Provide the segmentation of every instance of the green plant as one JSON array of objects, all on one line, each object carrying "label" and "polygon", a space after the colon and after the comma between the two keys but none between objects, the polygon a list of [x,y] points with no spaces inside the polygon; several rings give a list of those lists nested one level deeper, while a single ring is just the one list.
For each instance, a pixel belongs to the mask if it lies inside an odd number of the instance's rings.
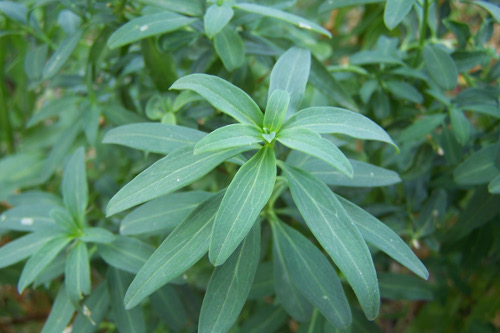
[{"label": "green plant", "polygon": [[[493,39],[500,12],[497,1],[454,2],[430,0],[298,1],[255,1],[251,2],[186,0],[28,1],[0,1],[0,110],[1,122],[0,197],[3,211],[0,218],[2,284],[16,284],[20,293],[31,286],[47,291],[55,300],[41,332],[62,332],[69,324],[74,332],[114,331],[125,332],[264,332],[403,331],[492,331],[498,327],[498,265],[500,240],[498,236],[500,153],[498,137],[500,67]],[[9,332],[20,327],[0,323],[0,329]]]}]

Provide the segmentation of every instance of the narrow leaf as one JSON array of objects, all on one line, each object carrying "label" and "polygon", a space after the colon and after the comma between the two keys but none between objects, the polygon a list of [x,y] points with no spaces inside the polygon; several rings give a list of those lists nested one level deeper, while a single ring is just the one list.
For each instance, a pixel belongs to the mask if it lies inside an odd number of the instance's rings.
[{"label": "narrow leaf", "polygon": [[52,307],[50,314],[45,323],[41,332],[44,333],[63,332],[66,327],[69,323],[74,313],[74,308],[71,303],[68,297],[64,286],[61,286]]},{"label": "narrow leaf", "polygon": [[112,266],[124,271],[132,273],[137,273],[152,254],[154,251],[154,247],[135,238],[131,238],[123,236],[117,236],[113,242],[108,244],[99,244],[98,248],[98,252],[105,262]]},{"label": "narrow leaf", "polygon": [[412,7],[416,0],[387,0],[385,5],[384,16],[384,22],[387,28],[390,30],[394,29],[406,16],[410,11]]},{"label": "narrow leaf", "polygon": [[447,115],[443,114],[435,114],[433,115],[429,115],[424,118],[419,119],[413,122],[413,124],[405,128],[400,134],[398,141],[403,142],[421,140],[425,139],[425,135],[432,132],[437,126],[441,125]]},{"label": "narrow leaf", "polygon": [[458,70],[451,56],[440,46],[431,44],[427,44],[424,48],[423,53],[424,61],[430,76],[431,76],[440,87],[446,90],[451,90],[456,87],[458,80]]},{"label": "narrow leaf", "polygon": [[256,311],[241,327],[240,333],[272,333],[279,332],[279,330],[283,325],[287,319],[287,315],[286,314],[281,307],[273,305],[265,305],[259,307]]},{"label": "narrow leaf", "polygon": [[253,125],[241,124],[233,124],[221,127],[215,130],[199,141],[194,148],[194,153],[197,154],[209,152],[215,152],[227,149],[252,145],[263,141],[261,134],[261,130],[257,127]]},{"label": "narrow leaf", "polygon": [[470,125],[469,121],[462,111],[453,107],[452,106],[449,110],[450,117],[452,129],[459,143],[463,146],[469,142],[470,136]]},{"label": "narrow leaf", "polygon": [[233,5],[233,8],[237,8],[242,10],[260,15],[266,16],[274,18],[290,23],[299,27],[300,28],[317,32],[331,38],[331,33],[327,30],[319,25],[313,22],[292,14],[271,7],[248,3],[237,3]]},{"label": "narrow leaf", "polygon": [[320,135],[313,131],[306,128],[293,128],[280,131],[277,140],[284,145],[292,149],[295,149],[318,158],[324,161],[350,178],[353,178],[353,169],[347,157],[330,141],[321,137]]},{"label": "narrow leaf", "polygon": [[190,74],[179,79],[172,85],[171,89],[181,90],[185,89],[194,91],[202,96],[215,108],[231,116],[241,123],[260,126],[263,120],[263,115],[257,104],[253,101],[251,97],[242,90],[229,82],[216,76],[204,74]]},{"label": "narrow leaf", "polygon": [[82,235],[78,238],[84,242],[96,243],[100,243],[107,244],[113,242],[115,239],[115,235],[111,232],[106,229],[98,227],[89,227],[91,228],[87,228],[83,229]]},{"label": "narrow leaf", "polygon": [[65,167],[62,182],[62,192],[64,203],[75,220],[82,224],[85,218],[85,213],[88,203],[88,188],[86,176],[85,155],[84,148],[80,147],[75,151]]},{"label": "narrow leaf", "polygon": [[488,185],[488,189],[490,193],[495,194],[500,194],[500,175],[497,175]]},{"label": "narrow leaf", "polygon": [[266,110],[264,117],[264,122],[263,126],[271,132],[272,131],[278,132],[282,126],[290,101],[290,95],[287,91],[276,89],[270,95],[267,103]]},{"label": "narrow leaf", "polygon": [[433,299],[433,294],[429,284],[413,276],[400,274],[388,273],[379,273],[379,284],[382,298],[397,300],[425,300],[429,301]]},{"label": "narrow leaf", "polygon": [[83,303],[83,311],[79,312],[72,325],[73,332],[84,333],[94,333],[97,329],[99,324],[107,313],[110,301],[110,297],[106,283],[101,283],[98,287],[94,289],[90,295]]},{"label": "narrow leaf", "polygon": [[272,193],[276,177],[276,160],[273,147],[265,146],[239,169],[228,188],[225,194],[215,220],[211,236],[209,251],[209,259],[216,266],[223,264],[234,251],[250,230]]},{"label": "narrow leaf", "polygon": [[338,133],[361,139],[382,141],[392,145],[399,150],[386,131],[374,122],[361,114],[341,108],[333,107],[311,107],[302,110],[289,119],[283,126],[283,130],[291,128],[302,127],[321,133]]},{"label": "narrow leaf", "polygon": [[67,61],[77,46],[82,36],[82,31],[78,31],[61,42],[61,43],[49,59],[45,65],[43,69],[42,74],[43,79],[48,79],[53,77],[62,67]]},{"label": "narrow leaf", "polygon": [[500,174],[500,170],[495,165],[496,144],[492,144],[474,153],[458,166],[454,171],[454,180],[460,185],[475,185],[487,183]]},{"label": "narrow leaf", "polygon": [[0,1],[0,12],[4,14],[7,17],[22,24],[26,24],[28,15],[28,8],[24,4],[11,1]]},{"label": "narrow leaf", "polygon": [[107,207],[107,215],[109,216],[139,204],[179,189],[201,178],[222,162],[242,152],[256,148],[251,146],[226,150],[213,153],[207,153],[194,155],[193,151],[194,145],[187,145],[173,152],[155,163],[137,176],[120,190],[110,201]]},{"label": "narrow leaf", "polygon": [[148,260],[137,274],[130,286],[125,297],[125,302],[128,309],[132,308],[138,304],[146,297],[185,271],[200,259],[208,250],[210,234],[215,216],[223,196],[223,192],[221,192],[202,203],[190,214],[186,218],[164,241]]},{"label": "narrow leaf", "polygon": [[175,13],[167,11],[143,16],[134,19],[128,22],[115,31],[110,37],[107,43],[108,47],[112,49],[149,37],[176,30],[182,27],[190,24],[196,20],[195,18],[191,18]]},{"label": "narrow leaf", "polygon": [[260,248],[260,221],[258,221],[239,246],[223,265],[216,267],[211,277],[203,300],[198,331],[199,333],[212,332],[219,332],[223,333],[229,331],[232,326],[237,319],[250,291],[254,278],[259,260]]},{"label": "narrow leaf", "polygon": [[226,26],[233,16],[234,12],[232,8],[228,6],[213,4],[207,10],[204,16],[204,28],[206,36],[211,39]]},{"label": "narrow leaf", "polygon": [[176,64],[170,52],[161,52],[158,47],[154,37],[141,40],[141,49],[145,65],[152,80],[158,90],[166,93],[174,81],[178,78]]},{"label": "narrow leaf", "polygon": [[4,245],[0,249],[0,269],[14,264],[27,258],[37,251],[42,246],[57,235],[53,230],[41,230],[18,238]]},{"label": "narrow leaf", "polygon": [[316,178],[305,171],[279,163],[289,182],[294,201],[309,227],[316,238],[345,276],[355,293],[368,319],[372,320],[377,317],[379,311],[380,299],[376,273],[370,252],[360,233],[337,198],[327,186]]},{"label": "narrow leaf", "polygon": [[481,7],[489,12],[496,21],[499,25],[500,23],[500,8],[499,6],[489,2],[485,1],[471,1],[468,3],[472,3]]},{"label": "narrow leaf", "polygon": [[73,303],[77,304],[80,299],[85,295],[90,294],[91,287],[89,257],[87,248],[84,242],[78,241],[74,245],[69,252],[67,258],[65,268],[65,284],[68,296]]},{"label": "narrow leaf", "polygon": [[6,211],[0,216],[0,230],[29,231],[43,230],[49,228],[54,229],[56,226],[50,214],[51,210],[60,207],[52,204],[35,204],[31,205],[21,205]]},{"label": "narrow leaf", "polygon": [[229,26],[226,26],[218,33],[214,36],[214,44],[215,50],[219,56],[223,64],[227,71],[232,72],[241,67],[245,60],[245,46],[243,40],[235,29]]},{"label": "narrow leaf", "polygon": [[389,81],[384,81],[385,86],[395,97],[415,103],[419,104],[423,102],[423,96],[416,88],[406,82],[393,80]]},{"label": "narrow leaf", "polygon": [[310,302],[334,325],[339,328],[344,328],[350,325],[351,319],[351,315],[349,305],[336,272],[321,251],[317,248],[308,240],[303,235],[279,221],[273,221],[271,225],[273,233],[273,253],[280,253],[284,259],[284,263],[290,274],[291,279],[297,287]]},{"label": "narrow leaf", "polygon": [[187,320],[187,315],[181,300],[173,285],[167,284],[155,292],[150,297],[151,305],[153,309],[160,317],[165,324],[175,332],[179,332],[186,326]]}]

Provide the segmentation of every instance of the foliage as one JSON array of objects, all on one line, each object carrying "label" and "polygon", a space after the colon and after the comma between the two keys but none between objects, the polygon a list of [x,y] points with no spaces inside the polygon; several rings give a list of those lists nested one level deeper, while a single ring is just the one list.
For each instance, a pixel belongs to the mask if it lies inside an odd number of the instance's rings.
[{"label": "foliage", "polygon": [[122,332],[309,332],[404,330],[410,332],[492,332],[500,327],[498,292],[500,185],[499,96],[498,28],[500,9],[498,1],[453,2],[432,0],[258,1],[149,0],[75,1],[0,1],[0,111],[1,121],[0,198],[3,212],[0,217],[2,285],[17,283],[18,292],[25,295],[30,287],[48,291],[54,302],[41,332],[60,332],[70,325],[73,332],[117,331]]}]

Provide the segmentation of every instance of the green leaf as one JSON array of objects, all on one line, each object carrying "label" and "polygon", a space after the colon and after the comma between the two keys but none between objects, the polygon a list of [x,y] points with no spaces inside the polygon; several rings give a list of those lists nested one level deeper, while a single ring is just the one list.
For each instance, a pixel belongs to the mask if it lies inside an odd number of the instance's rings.
[{"label": "green leaf", "polygon": [[466,145],[469,141],[470,137],[470,125],[468,120],[462,111],[453,107],[452,106],[449,110],[451,125],[454,133],[458,141],[462,146]]},{"label": "green leaf", "polygon": [[78,313],[72,325],[73,332],[84,333],[92,333],[96,331],[99,324],[107,313],[110,301],[110,297],[106,283],[101,283],[98,287],[94,289],[90,295],[83,303],[83,311]]},{"label": "green leaf", "polygon": [[263,126],[271,132],[273,131],[278,132],[282,126],[290,101],[290,96],[288,92],[280,89],[275,89],[271,94],[267,102],[266,111],[264,115],[264,121]]},{"label": "green leaf", "polygon": [[331,38],[331,33],[319,25],[313,22],[292,14],[271,7],[248,3],[235,3],[232,7],[248,12],[270,17],[284,21],[290,23],[299,27],[300,28],[317,32]]},{"label": "green leaf", "polygon": [[77,304],[80,299],[85,295],[89,294],[91,290],[89,255],[85,243],[81,241],[77,241],[73,246],[69,252],[66,260],[65,271],[65,284],[67,291],[67,295],[73,303]]},{"label": "green leaf", "polygon": [[410,11],[412,7],[416,0],[387,0],[385,7],[384,14],[384,22],[387,28],[390,30],[394,29],[406,16]]},{"label": "green leaf", "polygon": [[125,309],[123,302],[124,297],[127,286],[129,285],[132,279],[130,274],[120,271],[114,268],[109,268],[107,279],[111,302],[111,310],[113,318],[119,332],[122,333],[145,333],[146,331],[144,317],[142,307],[138,307],[130,310]]},{"label": "green leaf", "polygon": [[171,193],[149,202],[136,209],[124,217],[120,225],[120,234],[125,235],[131,235],[155,232],[160,232],[171,231],[181,223],[188,214],[192,211],[202,202],[212,196],[212,193],[197,191],[188,191],[190,192]]},{"label": "green leaf", "polygon": [[150,297],[151,305],[153,309],[160,317],[165,324],[175,332],[179,332],[186,326],[187,320],[187,315],[185,311],[181,300],[174,287],[169,284],[167,284],[155,292]]},{"label": "green leaf", "polygon": [[311,54],[309,50],[296,47],[292,47],[280,56],[272,70],[270,78],[270,84],[268,94],[268,98],[269,100],[275,90],[283,90],[289,93],[290,97],[287,113],[285,118],[288,118],[298,110],[302,101],[309,75],[311,59]]},{"label": "green leaf", "polygon": [[273,233],[273,254],[277,254],[284,259],[284,264],[293,282],[303,294],[331,323],[340,328],[344,328],[350,325],[351,321],[351,315],[349,305],[336,272],[321,251],[317,248],[299,232],[279,221],[272,221],[271,225]]},{"label": "green leaf", "polygon": [[11,1],[0,1],[0,11],[7,17],[22,24],[27,24],[28,12],[28,8],[24,4]]},{"label": "green leaf", "polygon": [[425,140],[425,136],[433,131],[437,126],[441,125],[444,120],[447,116],[444,114],[436,114],[432,115],[429,115],[424,118],[421,118],[417,120],[411,125],[405,128],[400,134],[398,141],[400,142],[404,142],[420,140]]},{"label": "green leaf", "polygon": [[136,123],[125,125],[114,128],[107,132],[103,139],[102,143],[117,144],[137,149],[162,154],[168,154],[186,145],[196,143],[204,137],[206,133],[190,128],[177,125],[171,125],[159,123]]},{"label": "green leaf", "polygon": [[178,77],[177,74],[176,64],[170,52],[161,52],[157,46],[155,38],[151,37],[152,38],[143,39],[141,43],[141,49],[145,65],[152,80],[158,90],[162,92],[167,92],[170,87]]},{"label": "green leaf", "polygon": [[47,58],[48,51],[48,47],[47,43],[37,47],[27,52],[24,62],[24,66],[25,72],[28,77],[31,81],[38,81],[42,78],[42,74],[43,68]]},{"label": "green leaf", "polygon": [[316,238],[342,272],[353,289],[368,319],[372,320],[377,317],[379,311],[380,299],[375,268],[368,248],[360,233],[335,195],[325,184],[305,171],[280,163],[280,166],[288,179],[293,199],[309,227]]},{"label": "green leaf", "polygon": [[496,21],[499,25],[500,23],[500,8],[499,6],[489,2],[485,1],[468,1],[466,2],[472,3],[481,7],[488,11]]},{"label": "green leaf", "polygon": [[433,294],[429,284],[413,276],[393,273],[380,273],[378,275],[381,294],[382,298],[397,300],[425,300],[429,301],[433,299]]},{"label": "green leaf", "polygon": [[494,143],[474,153],[458,166],[454,171],[454,180],[460,185],[475,185],[487,183],[500,174],[500,170],[495,165],[495,155],[497,147]]},{"label": "green leaf", "polygon": [[210,332],[219,332],[223,333],[228,331],[237,319],[251,289],[259,260],[260,250],[260,221],[258,221],[239,246],[223,265],[216,267],[210,279],[204,298],[202,305],[198,330],[199,333]]},{"label": "green leaf", "polygon": [[57,235],[53,230],[39,230],[41,231],[34,232],[11,241],[0,248],[0,269],[14,264],[27,258],[37,251],[42,246]]},{"label": "green leaf", "polygon": [[263,115],[257,104],[253,101],[251,97],[242,90],[229,82],[216,76],[204,74],[190,74],[179,79],[172,85],[171,89],[181,90],[184,89],[191,90],[202,96],[215,108],[229,115],[241,123],[246,124],[261,126],[263,119]]},{"label": "green leaf", "polygon": [[218,128],[199,141],[194,148],[194,154],[196,154],[219,151],[232,148],[237,148],[256,144],[263,141],[261,134],[261,130],[257,127],[253,125],[241,124],[232,124]]},{"label": "green leaf", "polygon": [[180,2],[176,0],[138,0],[142,3],[162,8],[190,16],[198,17],[203,15],[203,2],[196,0],[184,0]]},{"label": "green leaf", "polygon": [[415,221],[415,225],[414,238],[419,238],[427,236],[431,234],[435,229],[435,225],[439,223],[444,217],[446,213],[447,205],[447,195],[446,191],[442,189],[439,189],[434,191],[430,197],[420,211],[418,217]]},{"label": "green leaf", "polygon": [[84,147],[80,147],[73,153],[64,170],[62,182],[62,194],[65,205],[75,220],[81,225],[85,219],[85,211],[88,204],[88,189],[86,176],[85,155]]},{"label": "green leaf", "polygon": [[358,113],[344,109],[335,107],[311,107],[302,110],[297,113],[284,124],[282,130],[294,128],[306,128],[319,133],[338,133],[361,139],[382,141],[391,144],[399,151],[399,149],[384,129],[368,118]]},{"label": "green leaf", "polygon": [[50,204],[35,204],[31,205],[22,205],[6,211],[0,217],[0,230],[29,231],[35,231],[47,229],[54,229],[56,226],[50,214],[51,210],[60,206]]},{"label": "green leaf", "polygon": [[432,44],[426,44],[423,50],[424,61],[429,74],[436,83],[442,88],[446,90],[452,90],[457,86],[458,80],[458,70],[451,56],[441,46]]},{"label": "green leaf", "polygon": [[42,72],[42,76],[44,80],[51,78],[58,72],[67,61],[77,46],[82,36],[83,32],[82,31],[78,31],[61,42],[61,43],[49,59],[45,65]]},{"label": "green leaf", "polygon": [[219,56],[223,64],[227,71],[232,72],[241,67],[245,60],[245,46],[243,40],[235,29],[229,26],[226,26],[219,32],[214,36],[214,44],[215,50]]},{"label": "green leaf", "polygon": [[100,243],[107,244],[113,242],[115,239],[115,235],[111,232],[106,229],[98,227],[92,227],[88,228],[84,228],[80,237],[78,238],[84,242],[96,243]]},{"label": "green leaf", "polygon": [[122,26],[111,35],[107,43],[108,47],[111,49],[117,48],[145,38],[157,35],[176,30],[182,27],[191,24],[198,19],[188,17],[175,13],[167,11],[148,15],[146,15],[133,19]]},{"label": "green leaf", "polygon": [[329,1],[323,2],[321,6],[319,8],[319,12],[321,13],[335,9],[344,7],[355,6],[383,2],[385,2],[385,0],[337,0],[335,1]]},{"label": "green leaf", "polygon": [[314,310],[310,321],[301,325],[297,333],[323,333],[324,319],[324,318],[319,312],[316,307]]},{"label": "green leaf", "polygon": [[74,234],[78,232],[78,228],[70,213],[64,208],[60,207],[56,207],[50,211],[50,215],[56,225],[67,234]]},{"label": "green leaf", "polygon": [[211,39],[226,26],[233,16],[234,12],[232,8],[224,5],[220,6],[216,4],[212,4],[207,10],[204,16],[204,27],[205,33],[209,39]]},{"label": "green leaf", "polygon": [[98,253],[106,263],[121,270],[132,273],[137,273],[152,254],[154,251],[154,247],[135,238],[131,238],[123,236],[116,236],[115,240],[111,243],[107,244],[98,244]]},{"label": "green leaf", "polygon": [[183,187],[199,179],[209,172],[222,162],[238,154],[251,149],[255,149],[255,146],[249,146],[231,149],[213,153],[195,154],[193,152],[194,145],[187,145],[173,152],[155,163],[137,176],[120,190],[109,202],[107,208],[107,215],[110,216],[131,207],[174,191]]},{"label": "green leaf", "polygon": [[392,93],[395,97],[410,101],[419,104],[421,104],[424,100],[422,95],[416,88],[409,84],[405,82],[399,81],[385,81],[384,83],[386,88]]},{"label": "green leaf", "polygon": [[248,300],[258,300],[268,296],[274,296],[274,290],[273,265],[273,261],[266,261],[260,263],[257,269],[255,276],[254,282],[248,296]]},{"label": "green leaf", "polygon": [[266,305],[268,304],[260,306],[256,311],[255,314],[250,317],[241,327],[240,333],[272,333],[279,332],[280,327],[282,327],[288,317],[281,307],[272,305]]},{"label": "green leaf", "polygon": [[239,169],[228,188],[225,194],[215,220],[211,236],[209,251],[209,259],[216,266],[222,265],[235,250],[253,226],[262,209],[267,202],[273,190],[276,178],[276,160],[273,147],[265,146]]},{"label": "green leaf", "polygon": [[52,307],[50,314],[45,323],[41,333],[63,332],[66,327],[69,323],[74,313],[74,308],[71,303],[68,297],[64,286],[61,286]]},{"label": "green leaf", "polygon": [[151,294],[162,286],[181,274],[199,260],[208,250],[210,234],[212,229],[213,222],[223,196],[223,192],[220,192],[202,203],[167,237],[139,271],[128,290],[125,299],[125,303],[128,309],[132,308],[138,304],[146,297]]},{"label": "green leaf", "polygon": [[28,285],[32,283],[35,279],[50,263],[57,255],[72,239],[65,235],[61,235],[53,238],[40,247],[27,261],[23,269],[18,282],[18,290],[20,294]]},{"label": "green leaf", "polygon": [[385,224],[361,208],[349,201],[337,195],[340,202],[349,216],[351,220],[355,225],[365,240],[372,245],[385,253],[401,264],[409,269],[422,278],[427,279],[429,275],[428,271],[419,259],[405,242],[390,228]]},{"label": "green leaf", "polygon": [[321,137],[318,133],[306,128],[298,127],[300,128],[288,128],[279,132],[277,140],[284,145],[292,149],[295,149],[318,158],[324,161],[350,178],[353,176],[353,169],[347,157],[330,141]]},{"label": "green leaf", "polygon": [[500,194],[500,175],[497,175],[488,185],[488,189],[490,193],[495,194]]}]

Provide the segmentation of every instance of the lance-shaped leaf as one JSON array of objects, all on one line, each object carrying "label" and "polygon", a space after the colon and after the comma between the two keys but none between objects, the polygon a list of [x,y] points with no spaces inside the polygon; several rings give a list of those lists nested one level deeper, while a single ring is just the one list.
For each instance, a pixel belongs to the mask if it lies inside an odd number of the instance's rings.
[{"label": "lance-shaped leaf", "polygon": [[287,111],[290,100],[290,95],[287,91],[279,89],[275,89],[271,94],[268,100],[264,117],[264,122],[263,126],[270,131],[278,132],[281,127]]},{"label": "lance-shaped leaf", "polygon": [[223,264],[234,251],[250,230],[261,211],[267,202],[272,193],[276,178],[276,160],[273,147],[265,146],[239,169],[231,183],[228,187],[214,222],[209,249],[209,258],[212,263],[217,266]]},{"label": "lance-shaped leaf", "polygon": [[171,89],[176,89],[178,90],[185,89],[194,91],[205,98],[209,103],[217,109],[231,116],[241,123],[261,126],[263,119],[263,115],[258,106],[249,95],[239,88],[227,81],[216,76],[204,74],[190,74],[179,79],[172,85]]},{"label": "lance-shaped leaf", "polygon": [[208,250],[210,235],[214,219],[223,196],[223,192],[221,192],[202,203],[190,214],[186,218],[164,241],[148,260],[137,274],[126,293],[125,300],[126,307],[129,309],[135,306],[146,297],[176,277],[181,274],[199,260]]},{"label": "lance-shaped leaf", "polygon": [[368,248],[360,233],[335,195],[325,184],[307,172],[303,170],[289,166],[284,163],[279,163],[288,180],[293,199],[309,227],[316,238],[345,276],[355,293],[368,319],[375,319],[378,315],[380,304],[380,298],[375,268]]},{"label": "lance-shaped leaf", "polygon": [[392,145],[398,150],[398,148],[384,129],[368,118],[361,114],[341,108],[333,107],[311,107],[302,110],[289,119],[283,126],[283,130],[298,127],[309,129],[319,133],[338,133],[361,139],[382,141]]},{"label": "lance-shaped leaf", "polygon": [[220,6],[216,4],[212,4],[207,10],[204,16],[204,27],[205,33],[210,39],[224,28],[234,15],[234,11],[230,6],[224,5]]},{"label": "lance-shaped leaf", "polygon": [[65,267],[65,283],[68,296],[72,302],[76,304],[83,296],[89,294],[91,289],[90,271],[89,258],[87,248],[84,242],[78,240],[71,249],[68,254]]},{"label": "lance-shaped leaf", "polygon": [[220,32],[215,35],[214,40],[214,44],[215,50],[219,56],[223,64],[227,71],[232,72],[241,67],[245,60],[245,45],[242,39],[237,31],[233,28],[229,26],[225,26]]},{"label": "lance-shaped leaf", "polygon": [[83,311],[79,312],[74,321],[72,326],[73,332],[86,333],[93,333],[106,314],[107,314],[110,301],[110,296],[107,288],[107,284],[103,282],[96,288],[92,292],[88,298],[83,302]]},{"label": "lance-shaped leaf", "polygon": [[115,240],[115,236],[113,233],[106,229],[98,227],[91,227],[89,228],[85,228],[82,233],[79,239],[85,242],[99,243],[106,244],[113,242]]},{"label": "lance-shaped leaf", "polygon": [[321,251],[317,248],[301,234],[280,221],[274,221],[271,223],[273,234],[273,253],[281,253],[287,270],[289,271],[291,279],[297,287],[312,304],[319,309],[324,316],[334,325],[339,328],[344,328],[350,325],[351,321],[351,314],[349,305],[336,272]]},{"label": "lance-shaped leaf", "polygon": [[143,16],[134,19],[128,22],[113,33],[110,37],[107,43],[108,47],[112,49],[152,36],[157,35],[176,30],[197,20],[195,18],[191,18],[175,13],[167,11]]},{"label": "lance-shaped leaf", "polygon": [[216,267],[210,279],[202,305],[198,332],[202,333],[209,332],[219,332],[223,333],[228,331],[237,319],[240,312],[244,305],[250,291],[255,275],[259,261],[260,247],[260,222],[258,220],[245,239],[223,265]]},{"label": "lance-shaped leaf", "polygon": [[475,185],[487,183],[500,174],[500,170],[495,165],[495,154],[498,146],[494,144],[486,147],[474,153],[458,166],[454,171],[454,177],[457,184],[464,185]]},{"label": "lance-shaped leaf", "polygon": [[409,12],[416,0],[387,0],[385,7],[384,14],[384,22],[387,28],[390,30],[394,29],[406,16]]},{"label": "lance-shaped leaf", "polygon": [[293,47],[280,56],[271,73],[270,80],[270,85],[268,95],[269,100],[276,89],[287,91],[290,96],[290,100],[285,118],[288,118],[298,110],[302,101],[309,75],[311,59],[311,55],[309,50],[296,47]]},{"label": "lance-shaped leaf", "polygon": [[496,194],[500,194],[500,175],[499,175],[493,179],[488,185],[488,189],[490,193]]},{"label": "lance-shaped leaf", "polygon": [[429,274],[426,268],[410,248],[395,232],[382,222],[361,208],[349,201],[339,196],[338,197],[339,201],[345,209],[351,220],[355,225],[365,240],[375,247],[382,251],[412,271],[423,279],[427,279]]},{"label": "lance-shaped leaf", "polygon": [[6,211],[0,217],[0,230],[30,231],[44,230],[48,228],[54,229],[56,226],[49,212],[54,208],[59,207],[52,204],[35,204],[33,205],[21,205]]},{"label": "lance-shaped leaf", "polygon": [[9,266],[27,258],[37,251],[40,247],[57,235],[53,230],[41,230],[36,232],[35,232],[16,239],[4,245],[0,249],[0,269]]},{"label": "lance-shaped leaf", "polygon": [[456,87],[458,80],[458,71],[455,63],[453,59],[443,47],[437,45],[427,44],[423,50],[424,61],[430,76],[432,77],[441,88],[448,90],[454,89]]},{"label": "lance-shaped leaf", "polygon": [[333,167],[337,169],[350,178],[353,176],[353,169],[347,157],[330,141],[321,137],[319,134],[306,128],[293,128],[280,131],[277,140],[284,145],[292,149],[300,151],[318,158],[324,161]]},{"label": "lance-shaped leaf", "polygon": [[452,128],[456,138],[462,146],[468,143],[470,138],[470,125],[469,121],[462,111],[454,107],[450,107],[449,112],[451,123]]},{"label": "lance-shaped leaf", "polygon": [[74,308],[71,303],[64,286],[61,286],[55,300],[53,305],[49,316],[47,319],[41,332],[42,333],[63,332],[66,327],[69,323],[74,313]]},{"label": "lance-shaped leaf", "polygon": [[429,284],[413,276],[393,273],[381,273],[379,276],[379,282],[382,298],[397,300],[427,300],[429,301],[433,299],[433,293]]},{"label": "lance-shaped leaf", "polygon": [[256,148],[252,146],[231,149],[213,153],[195,154],[193,152],[194,145],[187,145],[173,152],[155,163],[137,176],[120,190],[109,202],[107,208],[107,215],[109,216],[139,204],[176,190],[188,185],[204,176],[222,162],[242,152]]},{"label": "lance-shaped leaf", "polygon": [[279,306],[272,304],[263,304],[257,309],[254,314],[243,323],[239,332],[242,333],[268,333],[279,332],[281,328],[287,319],[287,315],[285,311]]},{"label": "lance-shaped leaf", "polygon": [[136,149],[162,154],[167,154],[186,145],[195,143],[205,137],[206,133],[190,128],[177,125],[173,125],[158,123],[135,123],[114,128],[107,132],[102,141],[104,143],[118,144]]},{"label": "lance-shaped leaf", "polygon": [[40,247],[37,252],[34,253],[26,263],[24,267],[18,282],[18,290],[20,294],[28,285],[32,283],[35,279],[52,261],[57,255],[71,240],[67,235],[62,235],[53,238]]},{"label": "lance-shaped leaf", "polygon": [[141,40],[141,48],[144,62],[150,77],[158,90],[162,92],[167,92],[172,83],[178,78],[176,65],[175,61],[170,52],[162,52],[157,45],[155,37]]},{"label": "lance-shaped leaf", "polygon": [[298,331],[298,333],[322,333],[324,332],[323,328],[325,323],[324,316],[321,315],[317,308],[315,308],[312,314],[311,320],[308,322],[301,325]]},{"label": "lance-shaped leaf", "polygon": [[175,332],[181,332],[186,325],[187,321],[187,315],[182,302],[174,286],[167,284],[155,292],[151,295],[150,300],[152,309],[157,313],[165,324]]},{"label": "lance-shaped leaf", "polygon": [[101,256],[103,260],[111,266],[130,273],[137,273],[154,251],[154,248],[150,245],[139,240],[139,239],[122,236],[117,236],[113,242],[108,244],[99,244],[98,248],[98,252]]},{"label": "lance-shaped leaf", "polygon": [[331,37],[331,33],[327,30],[319,25],[313,22],[292,14],[271,7],[248,3],[237,3],[233,5],[233,8],[237,8],[242,10],[260,15],[266,16],[274,18],[290,23],[299,27],[300,28],[317,32],[326,36]]},{"label": "lance-shaped leaf", "polygon": [[42,74],[43,79],[48,79],[55,75],[62,67],[70,57],[73,52],[77,46],[82,36],[82,32],[77,30],[73,35],[68,37],[64,40],[61,43],[49,59],[45,65],[43,69]]},{"label": "lance-shaped leaf", "polygon": [[12,1],[0,1],[0,12],[7,17],[20,23],[25,24],[27,23],[28,12],[28,8],[23,4]]},{"label": "lance-shaped leaf", "polygon": [[88,189],[86,175],[85,159],[83,147],[80,147],[73,153],[64,170],[62,182],[62,194],[65,205],[75,220],[81,224],[84,220],[85,216],[85,211],[88,204]]},{"label": "lance-shaped leaf", "polygon": [[194,150],[195,154],[218,151],[232,148],[236,148],[256,144],[263,141],[260,129],[254,125],[242,124],[231,124],[217,129],[212,132],[202,139],[195,145]]}]

